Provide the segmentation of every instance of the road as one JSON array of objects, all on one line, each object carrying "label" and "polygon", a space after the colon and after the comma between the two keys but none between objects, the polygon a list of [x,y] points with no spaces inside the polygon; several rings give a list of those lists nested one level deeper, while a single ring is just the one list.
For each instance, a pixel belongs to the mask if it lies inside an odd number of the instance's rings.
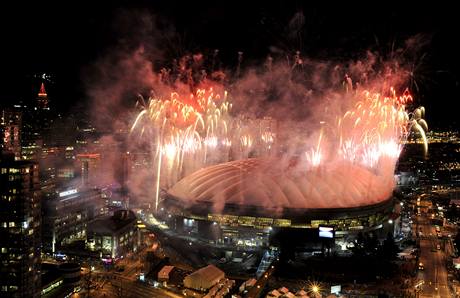
[{"label": "road", "polygon": [[247,298],[255,298],[260,297],[261,292],[262,292],[269,280],[271,276],[275,271],[277,263],[278,262],[273,262],[271,266],[265,272],[256,282],[255,284],[244,297]]},{"label": "road", "polygon": [[133,298],[142,297],[149,298],[153,297],[166,298],[181,298],[182,296],[161,288],[156,288],[147,284],[132,280],[132,278],[118,274],[110,273],[100,274],[94,273],[92,276],[92,288],[89,296],[87,294],[84,288],[82,292],[74,294],[70,297],[76,298],[83,297],[95,297],[101,298],[114,297]]},{"label": "road", "polygon": [[123,276],[132,280],[136,280],[139,273],[141,273],[143,268],[141,260],[141,257],[137,256],[134,258],[126,258],[117,262],[116,266],[125,268],[124,269],[124,271],[120,273],[123,275]]},{"label": "road", "polygon": [[131,297],[135,298],[140,297],[151,297],[180,298],[181,296],[160,288],[155,288],[149,285],[131,280],[122,276],[118,276],[117,279],[113,280],[105,285],[102,289],[97,290],[93,295],[93,297]]},{"label": "road", "polygon": [[[448,275],[446,265],[446,254],[445,254],[441,239],[438,239],[435,228],[426,217],[425,215],[417,216],[418,226],[418,230],[422,232],[420,239],[420,257],[419,261],[424,265],[424,270],[419,271],[419,278],[425,281],[419,297],[451,297],[451,295],[448,284]],[[436,249],[438,244],[440,244],[441,248],[440,250]]]},{"label": "road", "polygon": [[[156,288],[148,284],[137,281],[139,272],[142,272],[142,266],[141,257],[145,251],[141,251],[131,257],[127,257],[117,262],[115,267],[120,268],[121,266],[124,270],[122,272],[99,270],[101,268],[97,268],[89,274],[89,269],[83,271],[83,275],[90,274],[91,280],[91,288],[89,297],[131,297],[135,298],[139,297],[180,298],[181,296],[162,288]],[[82,292],[73,295],[72,298],[84,297],[88,297],[87,292],[87,284],[84,278],[82,278]]]}]

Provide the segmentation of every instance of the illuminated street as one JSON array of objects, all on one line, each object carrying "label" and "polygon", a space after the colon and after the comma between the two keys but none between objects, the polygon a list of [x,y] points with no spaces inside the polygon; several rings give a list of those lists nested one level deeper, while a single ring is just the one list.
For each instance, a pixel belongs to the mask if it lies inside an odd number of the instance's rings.
[{"label": "illuminated street", "polygon": [[[419,231],[421,230],[423,234],[420,238],[420,247],[421,253],[419,261],[423,264],[424,270],[419,271],[418,276],[419,279],[424,281],[420,295],[420,297],[450,297],[451,293],[448,285],[446,265],[447,260],[444,245],[440,239],[436,236],[436,228],[431,224],[426,216],[420,216],[417,218],[418,222]],[[437,250],[437,245],[440,245],[441,249]]]}]

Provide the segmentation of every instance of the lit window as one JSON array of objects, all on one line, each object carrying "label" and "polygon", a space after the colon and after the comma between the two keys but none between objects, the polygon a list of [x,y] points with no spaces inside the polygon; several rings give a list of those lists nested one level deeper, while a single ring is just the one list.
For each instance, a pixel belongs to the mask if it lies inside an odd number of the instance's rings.
[{"label": "lit window", "polygon": [[2,253],[7,253],[8,249],[4,247],[2,247],[1,250]]},{"label": "lit window", "polygon": [[15,227],[15,222],[9,222],[9,227]]}]

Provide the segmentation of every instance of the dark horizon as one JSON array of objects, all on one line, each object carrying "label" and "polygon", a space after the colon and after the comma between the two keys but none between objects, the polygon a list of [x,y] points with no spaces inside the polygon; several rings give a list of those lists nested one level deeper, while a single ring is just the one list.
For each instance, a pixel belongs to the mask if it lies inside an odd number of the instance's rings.
[{"label": "dark horizon", "polygon": [[111,52],[127,53],[143,45],[155,66],[188,53],[210,53],[217,48],[225,69],[235,68],[238,50],[244,52],[244,66],[261,65],[268,54],[283,53],[293,55],[298,49],[302,56],[322,60],[347,61],[363,57],[368,49],[379,53],[384,57],[391,57],[394,49],[403,47],[405,41],[417,35],[422,42],[420,51],[414,59],[414,76],[417,86],[412,86],[417,101],[427,107],[427,118],[431,127],[457,126],[455,100],[460,96],[458,45],[453,41],[460,26],[453,7],[411,6],[394,6],[388,5],[377,10],[342,4],[329,9],[309,7],[301,2],[295,2],[285,5],[280,1],[262,5],[232,2],[205,5],[170,3],[151,3],[147,1],[139,1],[133,4],[121,3],[90,4],[83,1],[66,6],[54,3],[32,4],[26,9],[19,7],[10,8],[0,22],[4,43],[1,102],[10,104],[33,98],[38,91],[41,80],[32,76],[37,74],[46,73],[52,75],[52,81],[46,83],[49,96],[60,111],[67,112],[77,106],[88,108],[87,78],[94,74],[94,66]]}]

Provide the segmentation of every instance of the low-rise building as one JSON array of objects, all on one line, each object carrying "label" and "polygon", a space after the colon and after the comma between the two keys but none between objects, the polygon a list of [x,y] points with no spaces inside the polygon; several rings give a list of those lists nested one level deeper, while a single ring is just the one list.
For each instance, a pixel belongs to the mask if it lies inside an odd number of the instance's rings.
[{"label": "low-rise building", "polygon": [[252,279],[249,279],[240,285],[239,290],[241,293],[247,291],[253,287],[256,283],[258,281],[254,278],[250,278]]},{"label": "low-rise building", "polygon": [[185,287],[201,291],[207,291],[215,285],[220,281],[225,278],[225,273],[214,265],[209,265],[202,268],[188,275],[184,279],[184,285]]},{"label": "low-rise building", "polygon": [[64,263],[59,265],[52,263],[42,263],[41,277],[42,285],[41,293],[41,297],[49,298],[54,297],[68,297],[80,283],[80,265],[76,263]]},{"label": "low-rise building", "polygon": [[86,240],[87,226],[90,221],[105,213],[105,201],[102,197],[100,189],[82,189],[74,188],[56,192],[54,196],[45,199],[43,209],[43,228],[42,233],[43,245],[45,252],[54,253],[63,247],[77,240]]},{"label": "low-rise building", "polygon": [[169,281],[170,275],[173,270],[174,270],[174,266],[166,265],[158,272],[158,281]]},{"label": "low-rise building", "polygon": [[135,214],[130,210],[117,210],[113,216],[106,216],[92,221],[88,224],[87,247],[92,251],[98,251],[103,256],[114,258],[122,256],[129,252],[136,252],[140,244],[139,241],[139,232],[137,228],[137,223]]}]

